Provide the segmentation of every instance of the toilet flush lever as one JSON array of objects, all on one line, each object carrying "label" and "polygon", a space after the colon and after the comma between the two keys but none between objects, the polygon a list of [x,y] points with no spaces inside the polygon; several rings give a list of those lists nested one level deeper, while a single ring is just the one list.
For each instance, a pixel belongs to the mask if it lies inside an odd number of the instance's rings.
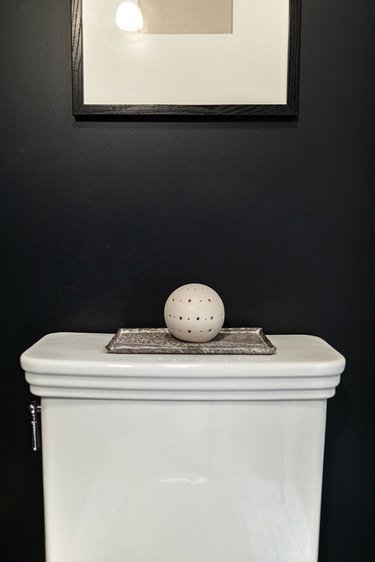
[{"label": "toilet flush lever", "polygon": [[39,418],[41,410],[41,405],[36,402],[33,402],[29,405],[28,410],[30,414],[31,432],[31,447],[33,451],[37,451],[41,448],[40,429],[40,422]]}]

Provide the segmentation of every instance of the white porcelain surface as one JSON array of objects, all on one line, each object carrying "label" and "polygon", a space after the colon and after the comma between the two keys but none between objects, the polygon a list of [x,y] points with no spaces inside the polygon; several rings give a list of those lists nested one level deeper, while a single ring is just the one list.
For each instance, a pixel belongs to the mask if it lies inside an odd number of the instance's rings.
[{"label": "white porcelain surface", "polygon": [[164,355],[120,355],[106,353],[105,346],[113,336],[106,334],[54,333],[44,337],[21,356],[21,363],[33,393],[45,397],[63,397],[150,400],[214,400],[317,399],[332,397],[345,365],[345,359],[323,340],[313,336],[293,335],[268,337],[277,348],[277,354],[269,356],[248,356],[244,355],[230,356]]},{"label": "white porcelain surface", "polygon": [[278,349],[276,356],[161,356],[112,355],[104,352],[111,335],[62,333],[48,335],[23,354],[21,362],[33,392],[42,396],[42,440],[47,562],[317,562],[320,506],[327,397],[332,396],[345,363],[344,358],[321,339],[310,336],[269,336]]},{"label": "white porcelain surface", "polygon": [[223,303],[218,293],[206,285],[195,283],[191,283],[182,286],[173,291],[165,303],[164,314],[165,323],[170,330],[174,337],[184,341],[197,342],[207,342],[213,339],[219,332],[223,325],[225,317],[225,312]]},{"label": "white porcelain surface", "polygon": [[317,554],[326,401],[260,402],[143,402],[42,399],[43,455],[47,550],[47,562],[263,562],[316,562]]}]

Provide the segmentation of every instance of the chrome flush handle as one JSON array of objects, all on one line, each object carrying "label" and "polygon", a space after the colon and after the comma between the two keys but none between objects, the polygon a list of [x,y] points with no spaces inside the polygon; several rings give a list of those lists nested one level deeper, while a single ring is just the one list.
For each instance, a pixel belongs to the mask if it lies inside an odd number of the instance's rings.
[{"label": "chrome flush handle", "polygon": [[41,410],[41,405],[36,402],[33,402],[29,405],[28,410],[30,414],[31,432],[31,447],[33,451],[37,451],[41,448],[40,429],[40,424],[39,417]]}]

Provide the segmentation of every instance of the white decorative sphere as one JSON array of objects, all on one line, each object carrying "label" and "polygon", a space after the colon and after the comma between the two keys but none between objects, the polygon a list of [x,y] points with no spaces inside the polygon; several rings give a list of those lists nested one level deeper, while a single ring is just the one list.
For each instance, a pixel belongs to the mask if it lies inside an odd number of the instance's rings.
[{"label": "white decorative sphere", "polygon": [[170,330],[173,336],[181,340],[192,342],[207,342],[213,339],[219,332],[223,325],[225,316],[225,312],[223,303],[219,295],[212,289],[205,285],[196,283],[192,283],[181,286],[171,293],[166,302],[164,310],[165,323]]}]

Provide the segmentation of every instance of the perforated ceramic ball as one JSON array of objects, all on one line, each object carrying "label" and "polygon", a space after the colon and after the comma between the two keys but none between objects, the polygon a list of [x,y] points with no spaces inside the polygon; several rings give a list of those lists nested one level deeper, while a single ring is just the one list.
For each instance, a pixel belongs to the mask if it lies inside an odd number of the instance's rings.
[{"label": "perforated ceramic ball", "polygon": [[166,302],[164,310],[165,323],[175,337],[181,340],[192,342],[207,342],[213,339],[219,332],[223,325],[225,316],[225,312],[223,303],[219,295],[212,289],[204,284],[192,283],[181,286],[171,293]]}]

